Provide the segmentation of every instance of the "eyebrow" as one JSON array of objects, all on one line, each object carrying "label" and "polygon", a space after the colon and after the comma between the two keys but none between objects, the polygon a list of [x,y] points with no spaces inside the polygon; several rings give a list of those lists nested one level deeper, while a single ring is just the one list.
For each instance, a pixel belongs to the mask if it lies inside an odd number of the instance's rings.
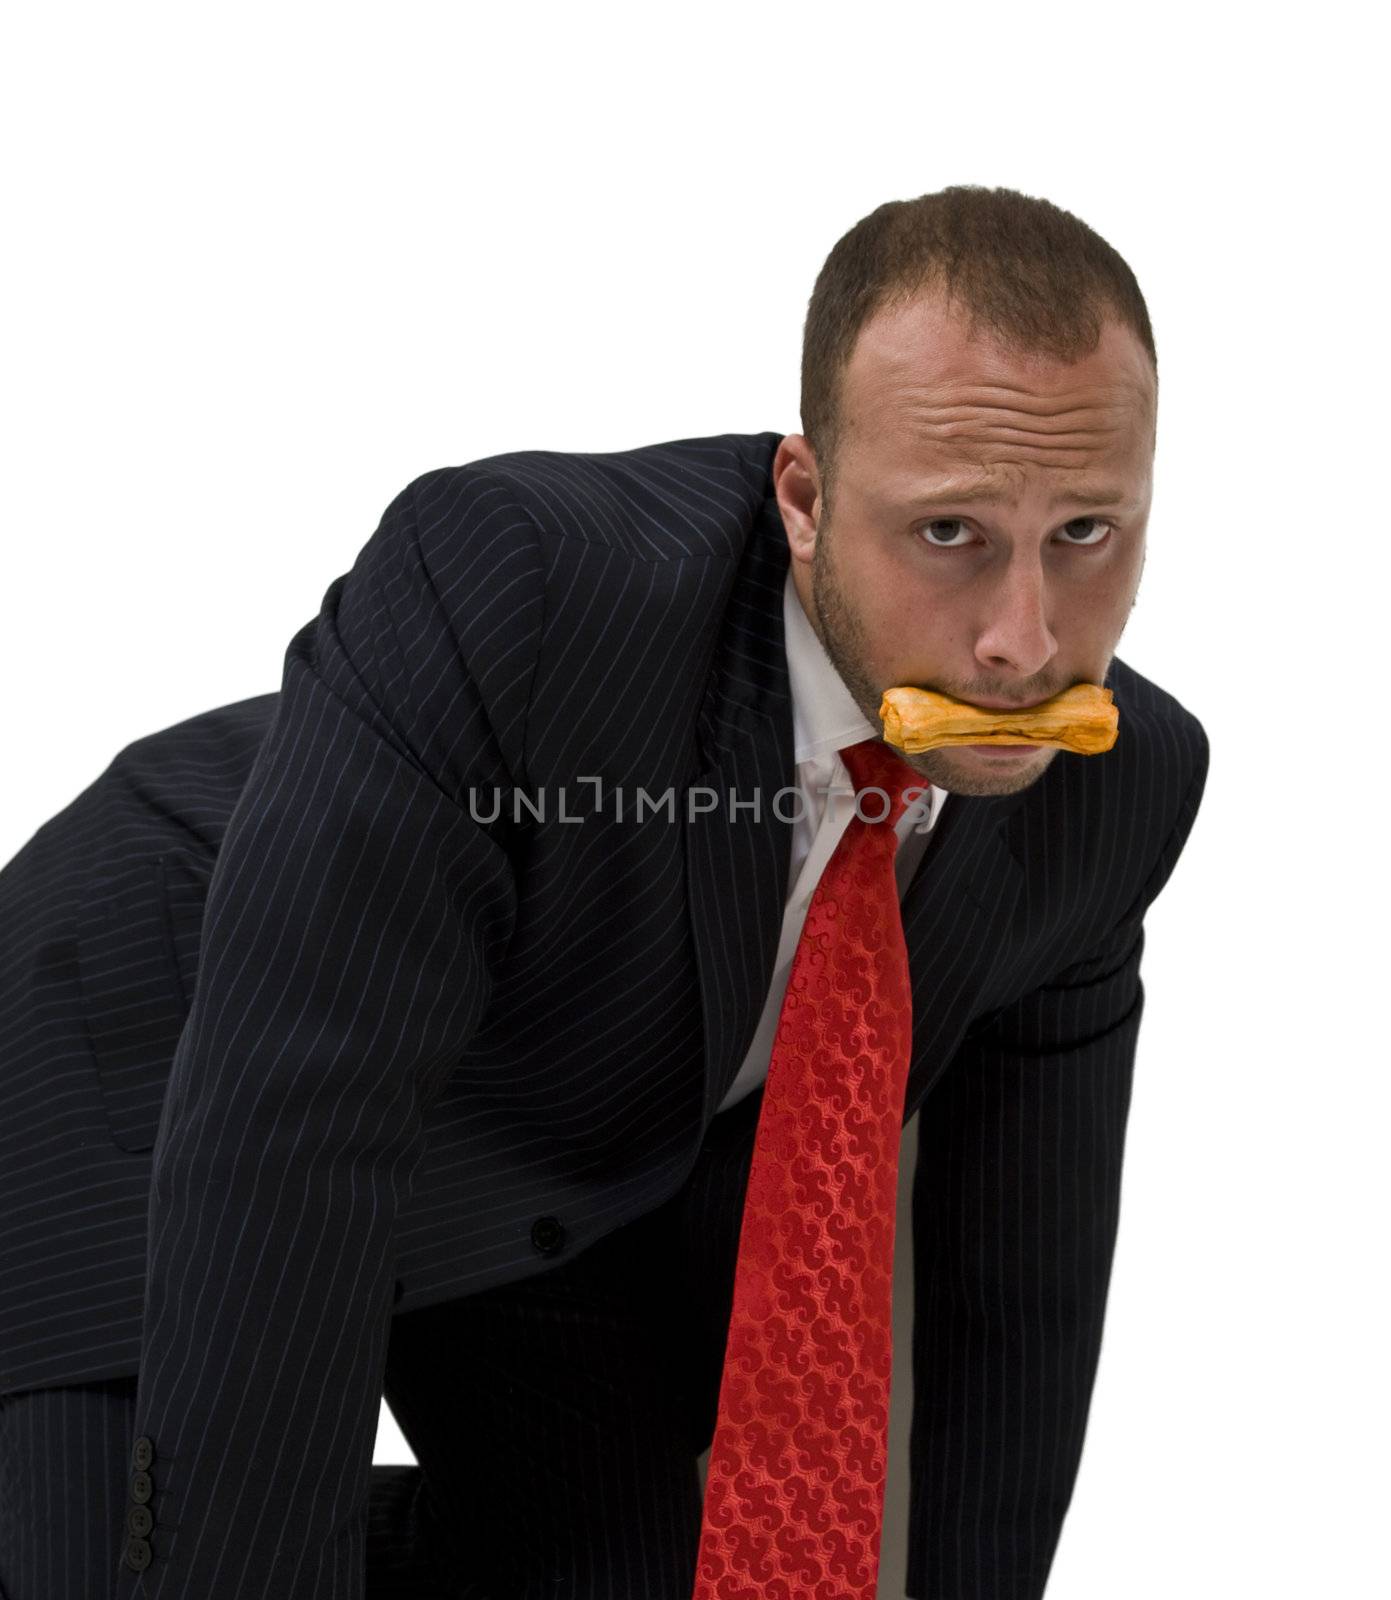
[{"label": "eyebrow", "polygon": [[[1000,502],[1013,508],[1018,506],[1017,499],[1005,500],[998,488],[989,485],[975,484],[954,485],[949,483],[914,498],[914,504],[929,505],[950,502],[973,502],[985,500]],[[1131,502],[1123,490],[1108,486],[1083,486],[1054,497],[1051,504],[1055,506],[1065,504],[1095,507],[1110,505],[1127,508]]]}]

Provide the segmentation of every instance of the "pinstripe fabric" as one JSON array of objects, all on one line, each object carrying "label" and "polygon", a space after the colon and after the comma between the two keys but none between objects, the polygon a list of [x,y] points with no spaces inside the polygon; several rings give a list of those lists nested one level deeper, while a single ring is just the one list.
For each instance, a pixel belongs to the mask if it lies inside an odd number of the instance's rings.
[{"label": "pinstripe fabric", "polygon": [[[642,1595],[647,1600],[690,1600],[701,1504],[697,1457],[708,1445],[729,1306],[724,1266],[732,1261],[762,1087],[711,1123],[687,1183],[668,1202],[547,1273],[393,1318],[383,1390],[421,1466],[373,1466],[366,1540],[366,1589],[369,1600],[480,1600],[527,1595]],[[107,1600],[115,1591],[136,1407],[136,1378],[22,1391],[0,1398],[0,1600]]]},{"label": "pinstripe fabric", "polygon": [[691,1600],[702,1502],[697,1458],[709,1446],[732,1289],[725,1267],[732,1264],[762,1087],[712,1121],[686,1184],[669,1200],[548,1273],[396,1317],[392,1328],[386,1395],[430,1483],[432,1503],[450,1508],[436,1541],[459,1598],[568,1596]]},{"label": "pinstripe fabric", "polygon": [[[605,455],[517,452],[426,474],[407,487],[286,652],[279,692],[223,707],[134,742],[0,871],[0,1394],[140,1373],[134,1428],[154,1446],[150,1566],[117,1572],[120,1600],[362,1596],[372,1448],[393,1312],[398,1316],[553,1273],[681,1192],[757,1024],[785,906],[790,825],[728,802],[792,782],[792,732],[780,608],[788,551],[768,472],[779,434],[685,440]],[[915,1307],[910,1594],[1040,1595],[1075,1476],[1114,1240],[1121,1146],[1141,1006],[1142,916],[1174,867],[1202,797],[1208,740],[1193,714],[1117,658],[1106,678],[1121,715],[1119,742],[1103,759],[1062,755],[1020,796],[951,797],[903,902],[914,989],[914,1048],[904,1120],[923,1105],[914,1217]],[[637,790],[710,789],[719,810],[633,821]]]},{"label": "pinstripe fabric", "polygon": [[109,1593],[124,1540],[126,1482],[136,1379],[132,1377],[78,1386],[36,1390],[0,1398],[0,1600],[25,1600],[26,1595],[100,1598]]},{"label": "pinstripe fabric", "polygon": [[[132,1375],[85,1384],[33,1389],[0,1397],[0,1600],[105,1600],[114,1593],[123,1545],[138,1380]],[[424,1475],[415,1466],[373,1466],[367,1536],[366,1591],[374,1600],[454,1600],[457,1591],[447,1570],[435,1567],[429,1557],[430,1542],[422,1527]]]}]

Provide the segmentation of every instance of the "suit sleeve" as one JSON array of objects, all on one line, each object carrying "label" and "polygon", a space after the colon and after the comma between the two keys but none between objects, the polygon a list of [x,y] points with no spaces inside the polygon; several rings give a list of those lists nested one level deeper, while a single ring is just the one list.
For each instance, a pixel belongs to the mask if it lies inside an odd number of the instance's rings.
[{"label": "suit sleeve", "polygon": [[472,820],[468,786],[512,786],[540,621],[541,588],[534,530],[495,485],[458,468],[418,480],[393,501],[349,572],[329,586],[320,611],[287,645],[277,709],[230,819],[209,886],[194,999],[175,1053],[152,1158],[146,1288],[134,1434],[152,1444],[149,1549],[143,1572],[118,1557],[120,1600],[362,1600],[370,1471],[393,1299],[393,1232],[424,1150],[422,1119],[483,1016],[517,913],[517,887],[505,837]]},{"label": "suit sleeve", "polygon": [[913,1410],[910,1437],[908,1596],[986,1600],[1041,1600],[1077,1475],[1100,1344],[1118,1218],[1124,1138],[1144,996],[1141,974],[1145,911],[1171,874],[1196,816],[1207,774],[1207,739],[1198,727],[1198,764],[1165,845],[1138,898],[1104,942],[1044,984],[976,1024],[921,1107],[912,1205],[914,1256]]}]

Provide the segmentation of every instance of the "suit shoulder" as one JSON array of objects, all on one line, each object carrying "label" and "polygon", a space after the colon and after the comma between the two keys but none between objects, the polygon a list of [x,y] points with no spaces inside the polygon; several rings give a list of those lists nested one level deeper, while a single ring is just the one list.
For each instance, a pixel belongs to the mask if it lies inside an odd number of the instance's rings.
[{"label": "suit shoulder", "polygon": [[1168,768],[1206,773],[1209,755],[1209,739],[1199,717],[1170,692],[1115,656],[1104,685],[1112,689],[1119,719],[1119,739],[1131,735],[1129,742],[1136,751]]},{"label": "suit shoulder", "polygon": [[727,434],[662,442],[627,450],[587,452],[534,449],[507,452],[424,473],[408,486],[422,519],[446,520],[453,535],[488,522],[496,532],[510,517],[524,516],[537,534],[575,544],[590,545],[640,561],[662,562],[709,556],[738,562],[750,528],[770,489],[772,457],[783,435],[767,431],[761,434]]}]

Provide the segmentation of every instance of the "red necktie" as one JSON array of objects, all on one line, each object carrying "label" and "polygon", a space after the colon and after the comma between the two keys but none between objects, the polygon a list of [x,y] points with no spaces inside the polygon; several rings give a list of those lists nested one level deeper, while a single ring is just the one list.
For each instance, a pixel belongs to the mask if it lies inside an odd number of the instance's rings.
[{"label": "red necktie", "polygon": [[911,1042],[911,987],[893,862],[906,785],[929,786],[880,740],[868,739],[841,752],[858,795],[857,809],[819,878],[794,955],[764,1087],[743,1213],[729,1332],[706,1483],[694,1600],[876,1600],[885,1485],[892,1348],[891,1314],[898,1161]]}]

